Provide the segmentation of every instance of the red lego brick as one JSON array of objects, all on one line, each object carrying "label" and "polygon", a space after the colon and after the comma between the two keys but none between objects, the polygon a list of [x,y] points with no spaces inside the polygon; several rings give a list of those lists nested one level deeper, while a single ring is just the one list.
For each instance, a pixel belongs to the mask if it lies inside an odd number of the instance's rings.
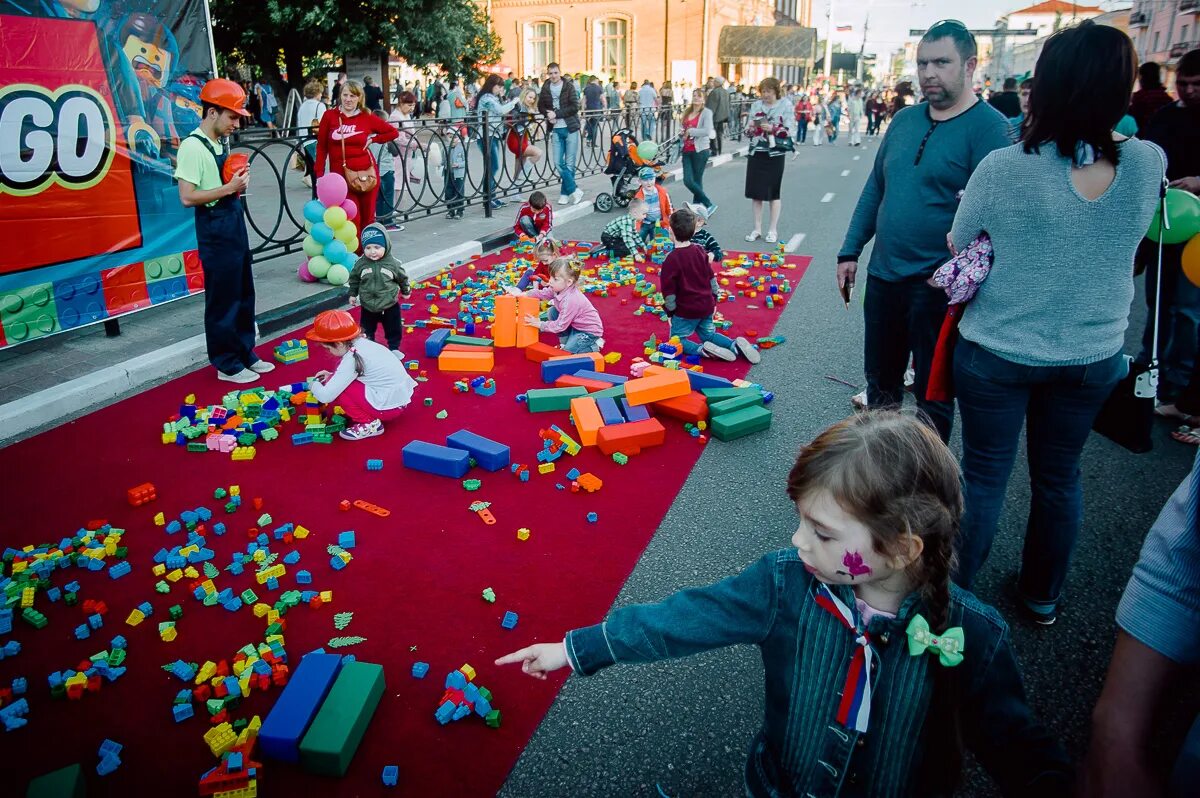
[{"label": "red lego brick", "polygon": [[143,263],[137,263],[102,271],[101,276],[105,304],[110,314],[115,315],[151,306],[148,287],[146,283]]}]

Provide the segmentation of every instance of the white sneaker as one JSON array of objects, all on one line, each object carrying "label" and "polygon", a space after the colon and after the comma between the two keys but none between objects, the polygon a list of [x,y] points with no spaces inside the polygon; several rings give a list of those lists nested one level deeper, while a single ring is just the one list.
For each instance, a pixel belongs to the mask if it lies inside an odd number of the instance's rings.
[{"label": "white sneaker", "polygon": [[234,374],[227,374],[223,372],[218,372],[218,379],[224,381],[242,384],[258,381],[259,377],[257,373],[250,369],[244,369]]},{"label": "white sneaker", "polygon": [[577,189],[575,193],[571,197],[572,204],[579,204],[584,197],[585,193],[582,189]]},{"label": "white sneaker", "polygon": [[355,441],[378,436],[383,434],[384,430],[382,420],[376,419],[371,421],[355,425],[338,433],[340,438],[347,440]]},{"label": "white sneaker", "polygon": [[568,205],[571,199],[571,195],[561,195],[558,201],[559,206],[563,206]]},{"label": "white sneaker", "polygon": [[867,397],[867,393],[864,389],[863,391],[851,397],[850,402],[855,409],[862,410],[866,410],[868,406]]},{"label": "white sneaker", "polygon": [[275,364],[265,360],[259,360],[249,366],[249,369],[258,374],[263,374],[271,372],[277,368]]},{"label": "white sneaker", "polygon": [[734,361],[737,356],[732,350],[722,347],[711,341],[704,341],[701,346],[701,351],[703,355],[728,362]]}]

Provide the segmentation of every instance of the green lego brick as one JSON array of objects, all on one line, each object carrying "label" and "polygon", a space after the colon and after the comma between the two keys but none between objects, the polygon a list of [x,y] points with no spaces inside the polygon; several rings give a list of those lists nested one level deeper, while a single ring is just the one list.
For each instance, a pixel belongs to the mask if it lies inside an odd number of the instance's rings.
[{"label": "green lego brick", "polygon": [[86,798],[86,785],[80,764],[73,764],[60,769],[37,777],[29,782],[25,794],[26,798]]},{"label": "green lego brick", "polygon": [[257,595],[250,589],[246,589],[241,595],[242,601],[247,605],[254,605],[258,600]]},{"label": "green lego brick", "polygon": [[329,776],[340,777],[345,774],[380,700],[385,686],[382,665],[353,661],[343,665],[330,691],[300,744],[300,758],[302,766],[309,772]]},{"label": "green lego brick", "polygon": [[710,421],[710,429],[714,437],[722,441],[730,441],[770,427],[772,413],[764,407],[752,406],[714,417]]},{"label": "green lego brick", "polygon": [[709,404],[743,396],[753,394],[761,395],[761,391],[758,388],[748,387],[741,388],[729,387],[727,388],[706,388],[701,390]]},{"label": "green lego brick", "polygon": [[187,444],[187,452],[202,453],[209,451],[205,442],[191,442]]},{"label": "green lego brick", "polygon": [[144,268],[145,278],[148,283],[180,277],[186,275],[182,252],[145,260],[143,264]]},{"label": "green lego brick", "polygon": [[244,446],[251,446],[255,444],[257,440],[257,435],[251,432],[252,433],[243,433],[238,436],[237,440],[239,445]]},{"label": "green lego brick", "polygon": [[526,392],[526,396],[529,412],[541,412],[565,410],[569,409],[571,399],[589,395],[585,387],[578,386],[574,387],[539,389],[532,389]]},{"label": "green lego brick", "polygon": [[61,330],[58,318],[52,283],[39,283],[34,285],[0,293],[0,323],[9,344],[17,343],[48,335]]},{"label": "green lego brick", "polygon": [[446,344],[454,344],[474,346],[493,346],[493,339],[480,337],[468,336],[452,334],[445,341]]},{"label": "green lego brick", "polygon": [[587,395],[594,399],[607,398],[617,399],[624,398],[625,394],[625,390],[624,385],[614,385],[616,386],[587,394]]},{"label": "green lego brick", "polygon": [[760,391],[753,394],[749,394],[716,402],[709,402],[709,409],[710,417],[715,417],[737,411],[748,407],[763,406],[763,398]]}]

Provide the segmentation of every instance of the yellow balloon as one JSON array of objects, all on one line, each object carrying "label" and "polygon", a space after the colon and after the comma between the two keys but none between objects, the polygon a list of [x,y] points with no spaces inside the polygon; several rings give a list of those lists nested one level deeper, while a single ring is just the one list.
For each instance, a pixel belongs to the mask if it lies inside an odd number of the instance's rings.
[{"label": "yellow balloon", "polygon": [[1200,233],[1192,237],[1185,246],[1181,254],[1182,269],[1185,276],[1196,286],[1200,287]]},{"label": "yellow balloon", "polygon": [[347,214],[343,208],[335,206],[326,209],[323,216],[324,221],[328,226],[336,231],[339,227],[347,221]]},{"label": "yellow balloon", "polygon": [[358,236],[358,231],[357,227],[353,221],[348,220],[338,229],[337,234],[339,238],[344,232],[347,238],[357,241]]}]

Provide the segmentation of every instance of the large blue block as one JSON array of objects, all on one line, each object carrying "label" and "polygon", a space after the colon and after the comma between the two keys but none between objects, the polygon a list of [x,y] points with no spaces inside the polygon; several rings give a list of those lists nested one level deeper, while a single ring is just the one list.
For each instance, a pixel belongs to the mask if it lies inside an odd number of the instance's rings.
[{"label": "large blue block", "polygon": [[258,740],[264,754],[275,759],[294,763],[299,761],[299,744],[333,684],[340,668],[341,656],[334,654],[307,654],[301,661],[260,729]]},{"label": "large blue block", "polygon": [[426,340],[425,345],[425,353],[426,357],[435,358],[439,356],[451,331],[447,328],[442,328],[431,333]]},{"label": "large blue block", "polygon": [[630,405],[625,398],[620,398],[620,405],[623,415],[627,421],[632,422],[647,420],[651,417],[646,405]]},{"label": "large blue block", "polygon": [[548,360],[541,362],[541,377],[544,383],[553,384],[558,377],[569,374],[575,374],[581,371],[593,369],[595,362],[591,357],[584,356]]},{"label": "large blue block", "polygon": [[402,453],[404,467],[433,474],[456,478],[462,478],[469,469],[470,454],[465,450],[446,447],[421,441],[414,440],[403,448]]},{"label": "large blue block", "polygon": [[575,372],[575,376],[582,378],[599,381],[607,382],[613,385],[620,385],[626,383],[629,378],[624,376],[589,370]]},{"label": "large blue block", "polygon": [[700,391],[706,388],[727,388],[734,387],[732,382],[722,377],[702,372],[687,370],[686,373],[688,377],[691,389],[694,391]]},{"label": "large blue block", "polygon": [[183,275],[172,278],[147,282],[148,295],[152,304],[157,304],[188,295],[187,277]]},{"label": "large blue block", "polygon": [[595,400],[598,409],[605,425],[612,425],[624,423],[625,419],[622,414],[615,400],[609,397],[602,397]]},{"label": "large blue block", "polygon": [[446,445],[451,448],[467,451],[476,461],[480,466],[489,471],[497,471],[508,467],[510,462],[510,451],[509,447],[464,429],[446,437]]},{"label": "large blue block", "polygon": [[108,315],[100,279],[94,275],[87,275],[74,279],[54,281],[55,305],[61,325],[65,330],[91,323],[103,319]]}]

